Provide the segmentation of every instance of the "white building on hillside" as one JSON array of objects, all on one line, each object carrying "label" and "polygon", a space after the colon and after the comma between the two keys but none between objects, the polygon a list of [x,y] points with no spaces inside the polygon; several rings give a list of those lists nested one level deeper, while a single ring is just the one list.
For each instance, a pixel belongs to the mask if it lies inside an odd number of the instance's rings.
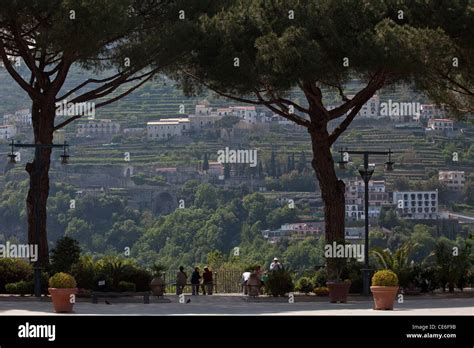
[{"label": "white building on hillside", "polygon": [[15,136],[17,132],[16,127],[15,125],[3,125],[1,126],[0,127],[0,140],[7,140],[11,139]]},{"label": "white building on hillside", "polygon": [[232,110],[232,114],[240,118],[245,122],[251,124],[255,124],[258,122],[257,119],[257,114],[255,106],[231,106],[230,109]]},{"label": "white building on hillside", "polygon": [[[354,180],[351,180],[346,183],[345,202],[346,219],[353,221],[361,220],[365,218],[365,189],[364,182],[358,178]],[[377,218],[380,214],[382,207],[390,203],[388,194],[385,189],[385,182],[382,180],[369,180],[369,218]]]},{"label": "white building on hillside", "polygon": [[464,189],[465,181],[465,172],[463,171],[439,171],[439,182],[445,184],[448,188],[448,189],[456,191],[461,191]]},{"label": "white building on hillside", "polygon": [[197,104],[195,107],[195,115],[210,115],[212,111],[212,107],[211,107],[207,104]]},{"label": "white building on hillside", "polygon": [[428,121],[428,128],[432,130],[447,131],[453,131],[453,126],[454,124],[453,120],[447,119],[443,119],[433,118]]},{"label": "white building on hillside", "polygon": [[189,118],[171,118],[167,119],[161,119],[157,121],[147,122],[147,138],[150,140],[160,140],[167,139],[173,137],[178,137],[183,135],[190,130],[190,122]]},{"label": "white building on hillside", "polygon": [[19,126],[28,126],[32,125],[32,117],[31,112],[27,109],[17,110],[14,114],[7,114],[3,116],[3,124],[6,125],[10,125],[8,124]]},{"label": "white building on hillside", "polygon": [[443,110],[437,107],[433,104],[422,104],[420,108],[420,112],[419,119],[420,121],[424,121],[429,120],[435,118],[440,118],[445,116],[445,114]]},{"label": "white building on hillside", "polygon": [[393,192],[393,204],[396,205],[398,214],[402,217],[408,219],[436,219],[438,216],[438,190],[434,191],[409,191]]},{"label": "white building on hillside", "polygon": [[358,116],[366,118],[376,118],[380,117],[379,111],[380,103],[380,99],[378,95],[374,95],[364,104],[358,114]]},{"label": "white building on hillside", "polygon": [[223,116],[218,115],[214,113],[210,114],[201,114],[189,115],[190,129],[195,130],[199,130],[213,126],[217,121],[223,118]]},{"label": "white building on hillside", "polygon": [[76,133],[78,137],[83,137],[87,136],[96,137],[109,137],[119,133],[120,131],[120,124],[109,119],[101,119],[97,120],[90,120],[84,123],[77,124]]},{"label": "white building on hillside", "polygon": [[[217,115],[222,117],[225,116],[232,116],[234,115],[232,110],[229,106],[228,108],[217,108],[215,112]],[[211,113],[213,113],[212,111]]]}]

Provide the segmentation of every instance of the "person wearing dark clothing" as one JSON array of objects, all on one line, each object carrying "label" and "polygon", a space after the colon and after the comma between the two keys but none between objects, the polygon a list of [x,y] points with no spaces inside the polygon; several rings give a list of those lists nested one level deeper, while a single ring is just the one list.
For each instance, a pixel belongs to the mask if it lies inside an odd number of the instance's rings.
[{"label": "person wearing dark clothing", "polygon": [[187,280],[187,276],[185,272],[184,271],[184,267],[180,266],[179,271],[177,274],[176,279],[176,294],[178,295],[182,294],[183,290],[186,285]]},{"label": "person wearing dark clothing", "polygon": [[208,267],[205,267],[204,270],[202,277],[203,279],[203,284],[202,288],[203,290],[203,294],[206,295],[206,291],[208,295],[212,295],[213,291],[213,275],[211,271],[210,271]]},{"label": "person wearing dark clothing", "polygon": [[201,276],[199,272],[199,268],[197,267],[196,267],[193,272],[191,276],[192,294],[193,295],[199,295],[199,289]]}]

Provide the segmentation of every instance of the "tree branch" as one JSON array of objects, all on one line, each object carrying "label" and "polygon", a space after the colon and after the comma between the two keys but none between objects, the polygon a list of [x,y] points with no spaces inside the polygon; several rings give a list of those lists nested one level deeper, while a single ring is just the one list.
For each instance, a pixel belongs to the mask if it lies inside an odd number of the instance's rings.
[{"label": "tree branch", "polygon": [[357,99],[357,104],[354,105],[350,113],[346,117],[332,133],[329,137],[330,144],[333,144],[337,139],[347,128],[351,123],[362,107],[374,94],[377,90],[383,86],[386,77],[385,73],[381,72],[379,76],[371,80],[368,85],[353,98],[350,103]]},{"label": "tree branch", "polygon": [[344,120],[344,121],[340,123],[338,127],[330,134],[329,139],[330,144],[332,145],[337,139],[347,128],[351,123],[355,117],[359,112],[363,105],[364,104],[360,104],[356,106],[355,106]]},{"label": "tree branch", "polygon": [[379,70],[372,78],[367,85],[360,91],[351,99],[347,102],[329,112],[330,116],[330,120],[338,118],[345,114],[355,106],[360,104],[363,105],[373,96],[374,92],[382,86],[386,76],[384,72]]},{"label": "tree branch", "polygon": [[40,93],[39,93],[21,77],[18,73],[13,67],[6,53],[4,47],[2,40],[0,43],[0,56],[7,71],[10,75],[19,85],[23,90],[25,90],[32,99],[41,99],[42,97]]},{"label": "tree branch", "polygon": [[[119,95],[101,103],[96,104],[95,107],[96,109],[105,106],[114,102],[128,95],[140,87],[145,83],[151,79],[155,74],[155,72],[151,74],[146,78],[142,81],[131,88],[130,88],[125,92]],[[60,129],[64,127],[75,120],[80,118],[84,116],[85,115],[75,115],[54,127],[54,131]]]},{"label": "tree branch", "polygon": [[461,89],[465,91],[466,92],[462,94],[464,94],[472,96],[474,96],[474,92],[469,89],[468,87],[463,85],[452,78],[447,74],[445,74],[440,71],[438,71],[438,74],[443,78],[450,82]]},{"label": "tree branch", "polygon": [[256,94],[258,101],[253,100],[235,96],[221,91],[211,86],[195,75],[185,71],[182,72],[197,81],[204,86],[210,90],[223,97],[244,103],[256,105],[264,105],[269,109],[285,118],[290,120],[300,125],[305,127],[309,127],[310,123],[308,120],[299,117],[293,114],[289,114],[277,108],[272,105],[275,101],[268,101],[263,98],[259,90],[255,89],[254,92]]}]

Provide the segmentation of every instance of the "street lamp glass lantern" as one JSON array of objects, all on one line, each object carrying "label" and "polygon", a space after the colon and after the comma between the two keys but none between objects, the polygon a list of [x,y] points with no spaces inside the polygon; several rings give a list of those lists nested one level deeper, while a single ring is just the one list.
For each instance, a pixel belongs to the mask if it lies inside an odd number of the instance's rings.
[{"label": "street lamp glass lantern", "polygon": [[388,151],[388,159],[386,163],[385,161],[385,167],[384,165],[385,171],[386,171],[390,172],[394,170],[393,165],[394,167],[394,163],[391,159],[391,156],[392,152],[390,148]]},{"label": "street lamp glass lantern", "polygon": [[10,154],[8,154],[9,159],[9,163],[12,164],[16,164],[16,157],[17,157],[15,153],[14,152],[14,140],[12,140],[10,146],[11,146],[11,150]]},{"label": "street lamp glass lantern", "polygon": [[394,162],[392,161],[389,161],[385,162],[385,171],[386,171],[390,172],[394,170]]},{"label": "street lamp glass lantern", "polygon": [[61,164],[63,165],[67,165],[69,162],[69,157],[70,157],[67,152],[67,146],[68,148],[67,142],[64,142],[63,149],[63,153],[60,157],[61,159]]},{"label": "street lamp glass lantern", "polygon": [[338,161],[338,165],[339,169],[344,170],[346,169],[346,166],[348,162],[346,159],[346,156],[348,156],[347,152],[345,152],[341,150],[340,153],[340,161]]},{"label": "street lamp glass lantern", "polygon": [[67,165],[69,162],[69,158],[70,156],[66,154],[64,154],[60,156],[61,158],[61,164],[63,165]]},{"label": "street lamp glass lantern", "polygon": [[364,166],[360,166],[358,172],[359,170],[359,173],[363,179],[363,180],[368,182],[374,173],[375,167],[372,165],[367,168],[364,168]]},{"label": "street lamp glass lantern", "polygon": [[9,163],[12,164],[16,164],[16,154],[13,153],[8,155],[9,159]]}]

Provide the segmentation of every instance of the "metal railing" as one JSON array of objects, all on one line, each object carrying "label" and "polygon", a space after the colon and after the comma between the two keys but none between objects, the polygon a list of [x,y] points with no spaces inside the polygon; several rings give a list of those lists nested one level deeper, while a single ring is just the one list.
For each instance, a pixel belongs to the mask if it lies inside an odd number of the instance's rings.
[{"label": "metal railing", "polygon": [[[238,293],[242,292],[242,288],[241,284],[242,278],[242,272],[237,270],[227,270],[223,271],[217,271],[213,272],[213,293]],[[165,293],[170,294],[176,294],[176,277],[178,270],[175,271],[169,270],[163,273],[163,277],[166,284]],[[187,272],[185,271],[188,277],[187,280],[187,284],[182,291],[185,293],[192,293],[192,288],[190,283],[191,273],[193,272]],[[202,293],[202,289],[200,287],[200,293]]]}]

